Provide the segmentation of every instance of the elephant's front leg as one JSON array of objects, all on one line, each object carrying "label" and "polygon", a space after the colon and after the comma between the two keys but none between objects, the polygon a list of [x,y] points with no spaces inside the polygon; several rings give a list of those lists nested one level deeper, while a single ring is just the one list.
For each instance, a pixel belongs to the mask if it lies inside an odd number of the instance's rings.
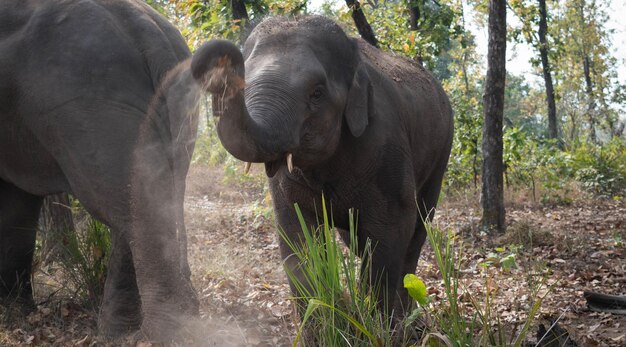
[{"label": "elephant's front leg", "polygon": [[104,294],[98,321],[99,329],[100,334],[113,338],[119,337],[137,330],[141,324],[141,302],[137,285],[131,250],[128,242],[125,236],[120,230],[114,229],[111,233],[112,242],[111,251],[108,267],[107,280],[105,284]]},{"label": "elephant's front leg", "polygon": [[[181,268],[180,261],[181,257],[175,225],[170,219],[172,215],[166,213],[157,207],[153,206],[153,213],[138,213],[137,217],[141,224],[134,226],[130,242],[138,289],[141,299],[142,315],[143,319],[141,327],[142,338],[155,341],[164,342],[180,339],[181,325],[188,319],[199,314],[199,304],[190,279]],[[156,198],[146,203],[150,205],[157,204],[160,199]]]},{"label": "elephant's front leg", "polygon": [[[291,291],[295,297],[302,298],[297,301],[297,307],[301,318],[304,313],[308,304],[306,297],[313,295],[315,291],[303,268],[303,259],[301,259],[295,254],[294,249],[301,250],[306,254],[306,248],[304,235],[294,207],[293,205],[283,204],[274,200],[277,222],[283,233],[280,237],[279,242],[280,250],[284,268],[288,276]],[[306,223],[310,227],[316,227],[318,224],[314,214],[306,210],[301,210]]]},{"label": "elephant's front leg", "polygon": [[358,232],[360,247],[363,239],[370,239],[372,248],[370,258],[364,260],[362,270],[368,269],[362,276],[368,280],[368,285],[374,288],[378,298],[378,304],[382,311],[397,318],[402,318],[407,310],[408,294],[403,285],[403,278],[406,274],[405,260],[410,252],[421,244],[412,244],[417,241],[414,237],[415,233],[414,217],[415,213],[407,212],[388,219],[382,218],[374,213],[361,213],[359,224],[361,228]]},{"label": "elephant's front leg", "polygon": [[194,316],[199,316],[199,304],[193,288],[184,254],[187,250],[179,245],[179,233],[185,232],[179,211],[178,203],[183,203],[177,199],[177,185],[184,187],[185,172],[174,174],[171,164],[164,155],[169,152],[166,146],[160,145],[158,139],[146,140],[147,145],[136,152],[131,185],[130,207],[131,217],[130,229],[127,235],[133,261],[138,289],[141,298],[142,318],[141,333],[146,339],[165,342],[180,338],[182,324]]}]

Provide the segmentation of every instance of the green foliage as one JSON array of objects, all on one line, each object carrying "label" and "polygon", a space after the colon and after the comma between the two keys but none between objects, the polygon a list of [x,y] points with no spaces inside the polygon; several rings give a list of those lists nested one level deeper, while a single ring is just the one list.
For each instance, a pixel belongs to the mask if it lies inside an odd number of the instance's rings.
[{"label": "green foliage", "polygon": [[520,186],[531,190],[533,201],[537,201],[537,193],[541,192],[541,202],[556,202],[560,203],[569,201],[566,195],[569,191],[568,185],[572,180],[571,157],[567,152],[560,151],[555,142],[547,140],[541,142],[528,135],[523,129],[515,128],[506,128],[504,134],[504,159],[506,183],[509,187]]},{"label": "green foliage", "polygon": [[[463,290],[459,280],[461,259],[463,248],[462,244],[457,244],[457,237],[450,232],[439,229],[428,223],[426,227],[428,238],[433,250],[435,260],[441,274],[445,298],[443,302],[431,302],[428,298],[421,300],[427,303],[417,308],[408,320],[415,319],[421,315],[429,315],[436,324],[424,333],[423,346],[521,346],[526,340],[531,325],[550,289],[544,294],[540,296],[540,290],[545,287],[545,280],[530,287],[530,295],[531,303],[528,310],[528,316],[521,329],[512,336],[505,334],[506,327],[501,325],[501,321],[492,304],[497,292],[497,284],[493,274],[495,268],[507,270],[515,267],[515,255],[517,251],[517,247],[504,248],[497,248],[491,256],[491,264],[483,267],[489,274],[485,288],[485,297],[481,300],[467,290]],[[468,299],[470,303],[470,307],[458,302],[462,297]],[[412,298],[418,299],[422,296],[421,292]],[[407,278],[416,278],[413,274]]]},{"label": "green foliage", "polygon": [[419,278],[414,274],[406,274],[403,280],[404,289],[405,287],[408,292],[410,297],[417,301],[421,306],[428,304],[429,300],[425,283]]},{"label": "green foliage", "polygon": [[[420,17],[417,24],[419,30],[411,30],[409,21],[409,2],[383,0],[375,2],[361,2],[361,6],[379,42],[379,46],[384,50],[390,51],[423,62],[425,66],[433,71],[438,65],[439,57],[443,55],[447,59],[445,53],[451,45],[451,41],[463,35],[463,27],[456,22],[458,15],[457,4],[452,2],[427,0],[412,0],[410,4],[420,9]],[[351,17],[351,10],[343,3],[338,9],[327,5],[322,8],[324,14],[338,19],[353,36],[358,36]]]},{"label": "green foliage", "polygon": [[[350,211],[349,250],[344,250],[337,240],[333,223],[329,218],[329,213],[323,199],[322,222],[317,228],[307,226],[296,203],[295,207],[303,233],[304,243],[301,245],[293,243],[281,230],[280,235],[289,245],[295,255],[300,261],[300,266],[305,278],[299,278],[287,269],[288,275],[303,296],[295,299],[302,300],[308,303],[294,343],[295,347],[300,341],[308,345],[314,342],[306,339],[312,333],[315,337],[314,345],[327,346],[392,346],[392,333],[388,319],[380,312],[377,303],[377,286],[368,287],[367,269],[361,273],[361,265],[357,256],[356,221],[354,214]],[[364,259],[371,259],[371,246],[369,240],[365,246]],[[369,267],[367,262],[364,267]]]},{"label": "green foliage", "polygon": [[626,145],[623,140],[616,138],[604,145],[598,145],[587,142],[580,142],[573,149],[564,151],[560,150],[553,141],[537,141],[520,128],[506,128],[504,134],[504,159],[506,182],[509,187],[519,186],[528,188],[532,191],[534,200],[539,189],[542,193],[541,201],[562,203],[572,201],[566,196],[570,191],[569,186],[573,183],[579,183],[582,188],[598,196],[610,197],[624,195],[626,188]]},{"label": "green foliage", "polygon": [[[618,121],[618,112],[611,100],[619,95],[619,85],[616,68],[619,64],[611,54],[609,36],[612,32],[605,27],[608,19],[606,2],[591,0],[569,0],[554,3],[559,6],[552,11],[558,15],[554,20],[554,25],[550,29],[558,44],[555,72],[557,98],[557,109],[565,116],[564,127],[565,139],[569,142],[577,142],[582,135],[588,134],[589,139],[593,141],[592,131],[602,130],[607,132],[612,136]],[[585,71],[584,60],[588,60],[588,81]],[[602,131],[595,136],[602,137]]]},{"label": "green foliage", "polygon": [[494,252],[490,252],[485,259],[480,265],[485,268],[491,267],[500,268],[505,271],[515,268],[517,268],[516,260],[517,256],[517,252],[520,247],[516,246],[511,246],[507,247],[499,247],[495,248]]},{"label": "green foliage", "polygon": [[[233,19],[231,2],[227,0],[177,0],[173,1],[178,18],[183,18],[186,25],[181,28],[191,47],[196,47],[203,42],[212,38],[223,38],[238,42],[242,31],[246,24],[243,20]],[[249,21],[256,21],[268,14],[293,16],[307,12],[307,2],[303,0],[281,0],[267,1],[245,0]]]},{"label": "green foliage", "polygon": [[607,144],[602,146],[587,143],[583,143],[573,151],[573,165],[575,172],[575,178],[582,184],[583,188],[597,195],[605,197],[620,196],[626,195],[626,141],[616,138]]}]

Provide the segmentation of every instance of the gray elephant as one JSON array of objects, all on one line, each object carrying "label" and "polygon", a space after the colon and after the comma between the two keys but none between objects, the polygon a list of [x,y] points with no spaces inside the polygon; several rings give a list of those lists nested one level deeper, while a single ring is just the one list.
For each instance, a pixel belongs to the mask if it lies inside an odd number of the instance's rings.
[{"label": "gray elephant", "polygon": [[[214,95],[214,113],[219,116],[218,133],[225,148],[238,159],[248,162],[263,162],[269,181],[277,222],[292,242],[302,242],[302,233],[294,208],[297,202],[309,226],[316,223],[316,211],[320,211],[322,192],[332,205],[332,218],[344,238],[349,227],[349,208],[358,210],[358,247],[362,253],[367,238],[371,239],[374,246],[372,257],[372,279],[382,279],[386,289],[381,291],[378,303],[387,303],[387,308],[404,308],[408,301],[408,294],[402,284],[403,275],[414,272],[427,234],[421,218],[430,218],[437,202],[452,143],[453,121],[451,106],[440,84],[423,68],[410,60],[386,54],[359,39],[351,39],[331,20],[318,16],[291,19],[272,18],[264,20],[253,30],[243,46],[243,54],[228,41],[209,41],[196,52],[192,61],[192,73],[203,80],[205,88]],[[289,271],[302,276],[292,250],[281,240],[281,254]]]},{"label": "gray elephant", "polygon": [[200,91],[190,72],[190,52],[179,32],[161,16],[142,1],[102,0],[37,0],[33,1],[5,0],[0,3],[0,297],[32,306],[31,266],[35,241],[35,231],[43,196],[65,191],[78,198],[89,213],[110,226],[112,233],[112,249],[98,329],[105,335],[116,336],[140,329],[143,338],[163,341],[177,335],[181,318],[198,315],[198,302],[190,280],[190,270],[187,262],[183,205],[186,177],[194,145],[197,126],[197,98]]}]

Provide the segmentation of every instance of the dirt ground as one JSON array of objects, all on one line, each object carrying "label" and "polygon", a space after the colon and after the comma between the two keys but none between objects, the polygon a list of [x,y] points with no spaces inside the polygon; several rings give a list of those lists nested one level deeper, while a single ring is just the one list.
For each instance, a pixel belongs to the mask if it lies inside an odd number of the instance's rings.
[{"label": "dirt ground", "polygon": [[[484,298],[487,283],[491,283],[489,292],[495,295],[493,307],[505,325],[513,330],[520,328],[530,303],[530,280],[546,277],[553,287],[543,303],[537,322],[545,324],[547,318],[557,318],[559,325],[568,330],[572,339],[580,346],[626,346],[626,316],[588,311],[583,295],[584,289],[611,294],[626,294],[626,203],[622,201],[591,199],[579,199],[568,206],[547,206],[529,203],[517,203],[506,207],[509,229],[506,235],[496,238],[481,234],[476,228],[481,212],[475,198],[444,199],[435,221],[438,226],[452,230],[463,244],[461,284],[469,294],[461,296],[460,301],[468,301],[467,297]],[[194,166],[190,172],[186,202],[186,219],[190,249],[189,253],[194,285],[201,301],[201,320],[187,324],[194,338],[190,343],[199,346],[287,346],[294,336],[295,319],[287,285],[278,254],[278,245],[269,208],[266,203],[262,165],[253,167],[253,179],[225,178],[223,169]],[[78,304],[63,288],[63,280],[58,278],[49,269],[43,268],[35,277],[38,310],[26,316],[0,308],[0,346],[95,346],[110,345],[96,338],[96,316],[94,312]],[[429,245],[426,245],[419,265],[418,274],[425,282],[435,302],[441,299],[441,280]],[[493,260],[493,253],[507,254],[516,243],[524,246],[517,250],[517,269],[505,270],[492,266],[485,270],[479,264]],[[543,274],[534,277],[527,273]]]}]

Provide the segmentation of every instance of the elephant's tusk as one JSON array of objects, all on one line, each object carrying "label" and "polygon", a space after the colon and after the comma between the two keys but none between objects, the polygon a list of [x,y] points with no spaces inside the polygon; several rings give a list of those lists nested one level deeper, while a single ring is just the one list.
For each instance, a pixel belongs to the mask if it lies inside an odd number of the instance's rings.
[{"label": "elephant's tusk", "polygon": [[289,173],[291,173],[293,169],[293,165],[292,158],[293,157],[292,153],[288,153],[287,156],[287,165]]},{"label": "elephant's tusk", "polygon": [[248,174],[250,170],[251,166],[251,162],[245,162],[244,170],[244,174]]}]

